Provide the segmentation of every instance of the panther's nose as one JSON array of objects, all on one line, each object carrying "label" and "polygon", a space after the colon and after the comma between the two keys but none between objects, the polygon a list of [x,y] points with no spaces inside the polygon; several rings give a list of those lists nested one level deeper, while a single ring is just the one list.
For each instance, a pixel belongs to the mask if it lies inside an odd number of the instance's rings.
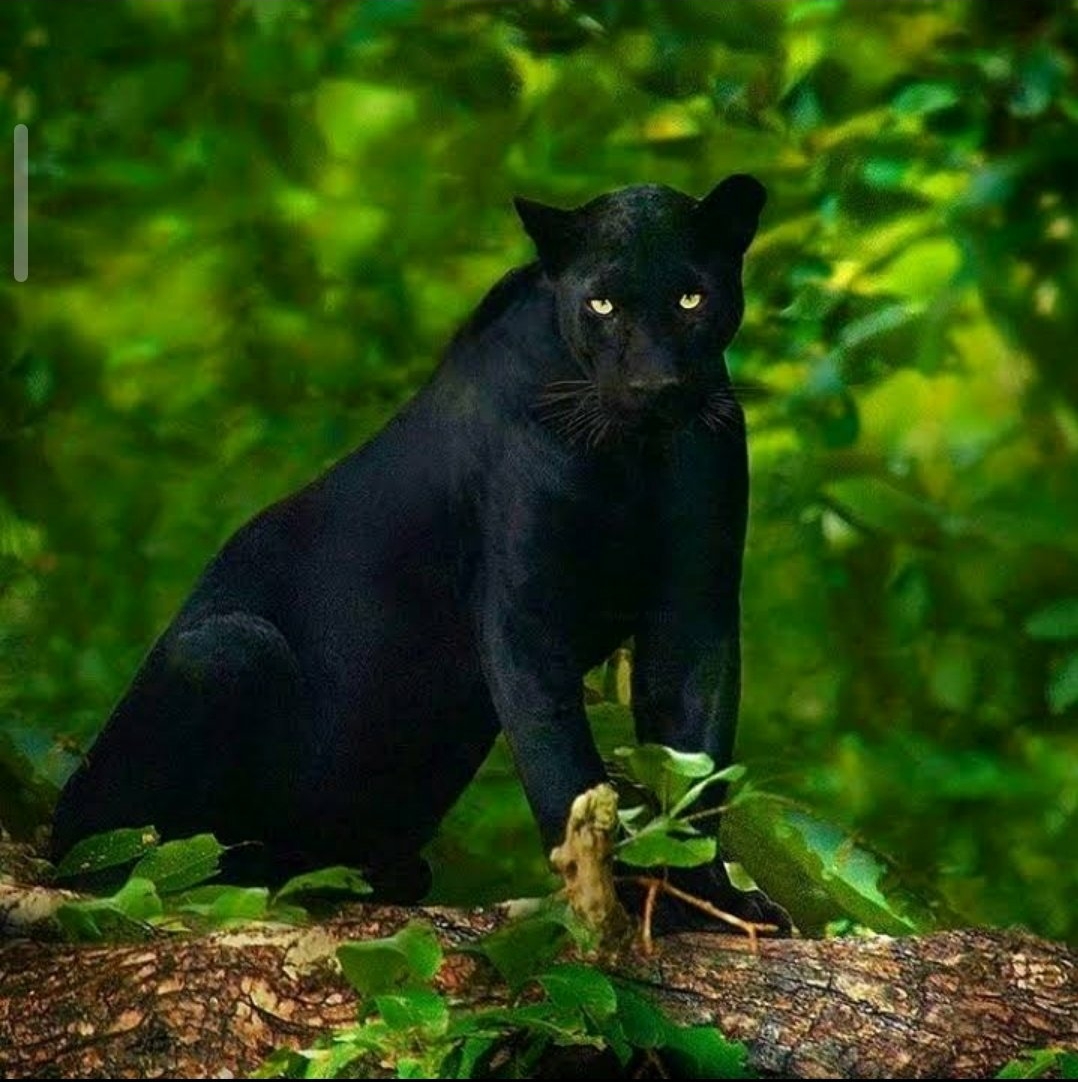
[{"label": "panther's nose", "polygon": [[676,376],[664,374],[634,377],[626,381],[627,395],[633,409],[662,413],[670,409],[681,396],[683,384]]},{"label": "panther's nose", "polygon": [[628,388],[637,396],[641,398],[648,398],[653,397],[679,384],[679,379],[672,375],[658,375],[660,376],[638,377],[628,380]]}]

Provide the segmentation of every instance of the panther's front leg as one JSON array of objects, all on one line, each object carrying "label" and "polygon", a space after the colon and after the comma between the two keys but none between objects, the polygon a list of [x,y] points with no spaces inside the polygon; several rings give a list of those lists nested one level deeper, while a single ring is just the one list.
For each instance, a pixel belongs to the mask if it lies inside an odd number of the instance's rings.
[{"label": "panther's front leg", "polygon": [[[687,432],[671,458],[659,510],[661,525],[657,581],[650,604],[637,629],[633,685],[633,706],[639,740],[710,755],[720,770],[731,762],[736,734],[740,693],[740,586],[748,501],[748,471],[743,429],[718,433]],[[788,914],[759,891],[743,892],[732,886],[720,856],[708,867],[671,870],[670,879],[675,886],[745,920],[776,925],[784,934],[791,928]],[[660,927],[686,927],[708,922],[708,918],[691,907],[667,902],[657,915]],[[696,811],[717,810],[725,799],[725,786],[715,785],[705,790]],[[711,828],[718,829],[717,814]]]}]

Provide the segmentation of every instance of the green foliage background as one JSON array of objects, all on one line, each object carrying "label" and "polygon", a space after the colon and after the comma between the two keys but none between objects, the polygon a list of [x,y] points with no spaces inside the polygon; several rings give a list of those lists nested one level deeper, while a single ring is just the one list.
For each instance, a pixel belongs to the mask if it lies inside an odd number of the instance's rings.
[{"label": "green foliage background", "polygon": [[[10,0],[0,5],[0,128],[30,125],[30,281],[0,285],[0,823],[23,835],[45,820],[56,789],[213,551],[245,519],[375,432],[424,379],[452,330],[502,271],[531,257],[509,201],[518,193],[570,206],[625,183],[664,182],[698,195],[730,171],[755,172],[772,194],[748,267],[746,322],[728,360],[747,395],[755,491],[745,591],[745,694],[738,754],[758,786],[805,801],[933,881],[967,918],[1075,937],[1078,882],[1078,363],[1078,184],[1078,5],[1070,0],[533,0]],[[435,847],[441,897],[522,893],[542,867],[537,839],[501,753],[467,795]]]}]

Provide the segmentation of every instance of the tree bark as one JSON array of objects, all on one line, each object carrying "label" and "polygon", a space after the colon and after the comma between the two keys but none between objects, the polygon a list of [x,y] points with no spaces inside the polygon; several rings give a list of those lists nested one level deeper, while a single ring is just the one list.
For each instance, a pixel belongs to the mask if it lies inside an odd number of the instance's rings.
[{"label": "tree bark", "polygon": [[[1051,1046],[1078,1049],[1078,956],[1068,947],[1014,932],[966,930],[905,939],[878,937],[826,940],[760,940],[754,952],[745,938],[719,934],[684,934],[659,940],[651,957],[633,948],[607,964],[608,971],[640,982],[643,989],[680,1021],[718,1025],[727,1036],[746,1041],[756,1070],[791,1077],[986,1077],[1023,1050]],[[304,1047],[326,1029],[353,1020],[357,1000],[334,963],[334,950],[343,941],[388,935],[419,914],[432,922],[447,949],[472,941],[505,920],[502,909],[473,911],[370,906],[306,928],[260,925],[199,937],[162,937],[133,945],[79,946],[22,939],[0,944],[0,1077],[244,1077],[276,1046]],[[476,955],[450,954],[438,981],[456,999],[491,1004],[508,994]]]}]

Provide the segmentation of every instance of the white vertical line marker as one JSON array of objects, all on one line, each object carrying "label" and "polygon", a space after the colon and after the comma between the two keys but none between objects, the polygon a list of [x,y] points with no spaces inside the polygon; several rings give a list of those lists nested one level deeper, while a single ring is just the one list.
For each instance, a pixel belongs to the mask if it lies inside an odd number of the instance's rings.
[{"label": "white vertical line marker", "polygon": [[16,281],[23,282],[28,279],[28,128],[24,123],[14,127],[14,172],[13,176],[14,198],[14,236],[13,273]]}]

